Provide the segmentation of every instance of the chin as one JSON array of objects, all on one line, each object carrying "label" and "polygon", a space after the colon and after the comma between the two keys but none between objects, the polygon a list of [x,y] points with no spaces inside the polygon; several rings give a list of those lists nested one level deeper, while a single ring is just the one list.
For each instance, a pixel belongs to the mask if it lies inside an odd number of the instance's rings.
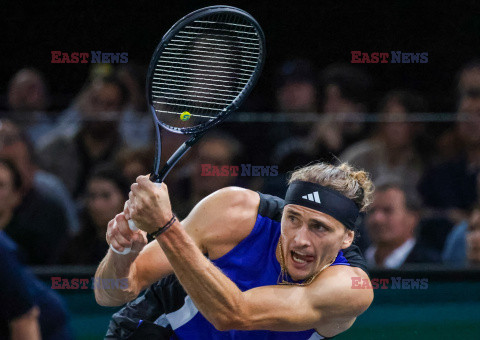
[{"label": "chin", "polygon": [[287,271],[290,277],[295,281],[299,281],[304,280],[308,278],[313,275],[310,272],[300,271],[293,268],[287,268]]}]

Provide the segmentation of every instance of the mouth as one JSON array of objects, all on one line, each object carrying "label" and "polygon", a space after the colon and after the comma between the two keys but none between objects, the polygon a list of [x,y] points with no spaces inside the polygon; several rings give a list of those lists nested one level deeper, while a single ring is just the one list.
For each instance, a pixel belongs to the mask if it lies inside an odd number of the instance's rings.
[{"label": "mouth", "polygon": [[290,252],[292,261],[295,265],[297,267],[303,267],[314,261],[314,256],[306,254],[306,253],[296,251],[292,251]]}]

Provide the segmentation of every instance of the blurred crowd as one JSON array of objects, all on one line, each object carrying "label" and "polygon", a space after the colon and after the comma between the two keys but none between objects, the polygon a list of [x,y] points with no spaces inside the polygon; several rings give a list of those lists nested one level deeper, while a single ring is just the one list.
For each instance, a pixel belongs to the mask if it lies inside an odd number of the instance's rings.
[{"label": "blurred crowd", "polygon": [[[227,122],[207,135],[180,161],[167,178],[173,209],[183,219],[199,200],[222,187],[236,185],[283,197],[285,193],[288,172],[314,161],[347,162],[370,173],[377,188],[373,204],[358,226],[357,241],[371,267],[398,268],[413,264],[441,264],[458,268],[480,265],[480,61],[473,61],[460,69],[455,80],[456,112],[453,120],[441,126],[428,122],[429,104],[423,95],[411,89],[392,89],[381,93],[375,92],[375,79],[361,68],[348,64],[331,64],[319,71],[308,59],[292,59],[284,62],[270,82],[274,88],[274,101],[264,100],[254,95],[243,109],[250,112],[267,111],[273,112],[271,121],[260,123]],[[0,230],[17,245],[19,257],[27,265],[67,264],[97,265],[108,249],[104,236],[108,221],[120,212],[136,177],[150,172],[154,156],[153,141],[154,130],[144,93],[146,68],[130,63],[115,68],[102,66],[92,69],[85,84],[68,107],[52,112],[48,85],[56,80],[30,68],[20,70],[11,76],[0,117]],[[247,164],[278,167],[278,176],[207,176],[201,171],[204,164],[215,166]],[[185,140],[184,136],[163,132],[162,158],[168,157]]]}]

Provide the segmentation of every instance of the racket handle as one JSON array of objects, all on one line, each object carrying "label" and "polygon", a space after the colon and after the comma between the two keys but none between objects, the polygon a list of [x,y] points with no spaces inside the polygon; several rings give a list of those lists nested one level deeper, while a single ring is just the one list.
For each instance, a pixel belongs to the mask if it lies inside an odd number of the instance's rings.
[{"label": "racket handle", "polygon": [[[115,249],[111,244],[110,247],[112,250],[113,251],[118,254],[123,255],[129,254],[131,252],[131,248],[124,248],[124,250],[123,251],[119,251]],[[128,223],[130,230],[135,231],[139,230],[138,229],[133,221],[134,220],[128,220]]]}]

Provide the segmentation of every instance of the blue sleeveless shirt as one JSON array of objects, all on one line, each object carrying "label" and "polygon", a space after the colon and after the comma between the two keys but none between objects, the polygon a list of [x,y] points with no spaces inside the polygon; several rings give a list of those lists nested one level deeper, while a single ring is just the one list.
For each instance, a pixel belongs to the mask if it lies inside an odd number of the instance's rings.
[{"label": "blue sleeveless shirt", "polygon": [[[280,234],[280,222],[284,201],[276,197],[259,193],[261,200],[256,222],[251,233],[228,253],[212,262],[243,291],[257,287],[277,284],[281,269],[276,257],[276,249]],[[267,340],[302,340],[325,339],[314,330],[310,330],[294,332],[261,331],[241,331],[237,330],[223,331],[216,330],[213,325],[204,318],[195,306],[189,296],[185,295],[184,305],[174,312],[164,314],[154,322],[158,325],[171,326],[175,334],[170,339],[183,339],[214,340],[218,339],[253,340],[260,339]],[[351,265],[361,267],[365,270],[364,261],[357,248],[357,247],[345,249],[346,256],[341,250],[332,265]]]}]

